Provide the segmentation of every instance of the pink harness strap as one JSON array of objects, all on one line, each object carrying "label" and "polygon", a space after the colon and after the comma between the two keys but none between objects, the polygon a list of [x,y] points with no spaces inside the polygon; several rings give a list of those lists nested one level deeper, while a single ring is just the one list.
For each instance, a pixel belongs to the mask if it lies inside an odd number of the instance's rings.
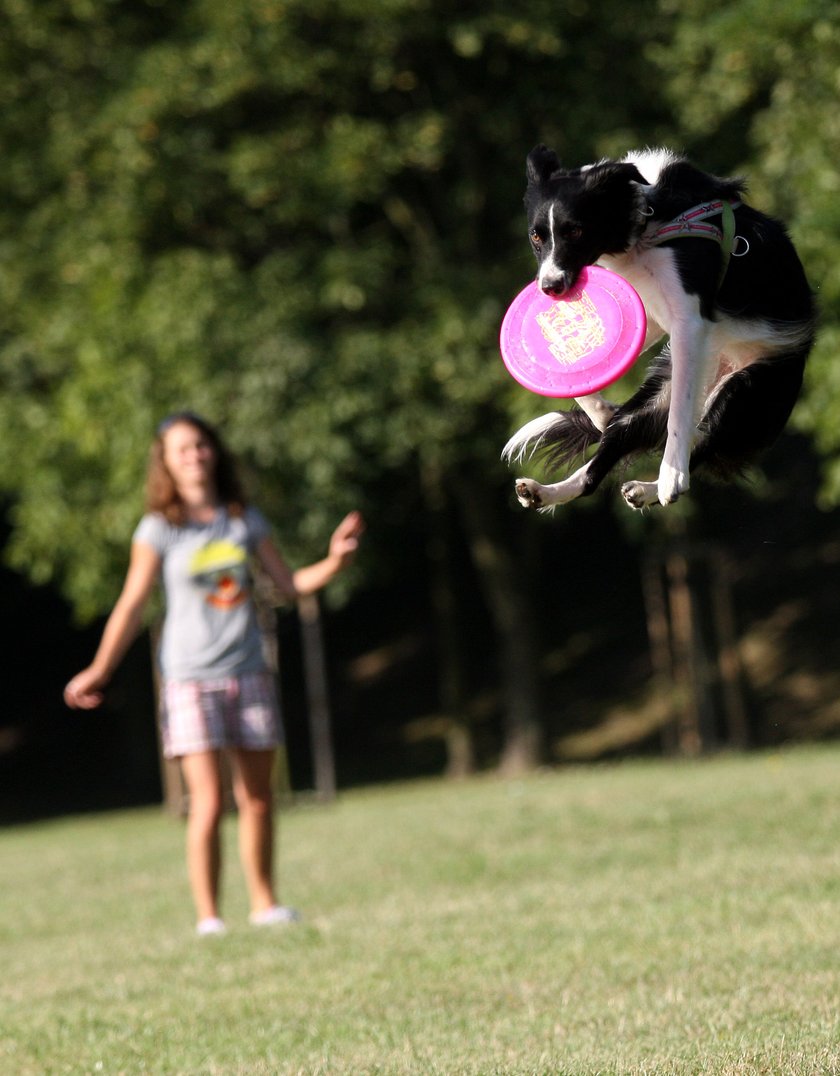
[{"label": "pink harness strap", "polygon": [[741,205],[740,201],[726,202],[720,200],[701,204],[681,214],[671,222],[661,226],[650,235],[644,237],[645,245],[657,245],[672,239],[688,236],[692,236],[708,238],[722,244],[725,238],[724,231],[714,225],[705,223],[708,218],[723,214],[727,205],[732,211]]},{"label": "pink harness strap", "polygon": [[[710,239],[718,243],[721,248],[721,267],[718,282],[718,288],[722,284],[738,239],[741,238],[746,248],[737,256],[741,256],[749,251],[749,242],[735,234],[734,210],[743,204],[739,201],[727,201],[719,200],[701,204],[681,214],[671,222],[661,226],[650,235],[643,238],[643,244],[651,246],[659,245],[669,240],[685,237],[698,237]],[[707,223],[708,217],[721,216],[723,228]]]}]

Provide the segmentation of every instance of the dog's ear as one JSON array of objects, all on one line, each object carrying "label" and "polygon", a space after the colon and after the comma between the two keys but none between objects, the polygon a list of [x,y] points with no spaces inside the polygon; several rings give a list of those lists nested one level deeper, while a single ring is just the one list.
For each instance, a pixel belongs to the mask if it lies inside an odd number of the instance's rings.
[{"label": "dog's ear", "polygon": [[629,187],[631,183],[645,185],[646,181],[634,164],[617,162],[609,162],[593,167],[584,174],[585,187],[586,191],[600,192],[613,191],[622,187]]},{"label": "dog's ear", "polygon": [[526,176],[529,184],[540,184],[548,180],[553,173],[560,169],[560,162],[555,152],[544,145],[539,143],[528,155],[526,165]]}]

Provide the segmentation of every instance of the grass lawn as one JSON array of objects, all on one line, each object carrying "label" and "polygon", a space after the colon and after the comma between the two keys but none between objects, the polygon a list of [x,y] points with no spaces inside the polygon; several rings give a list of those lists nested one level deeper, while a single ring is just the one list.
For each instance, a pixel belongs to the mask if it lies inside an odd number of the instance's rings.
[{"label": "grass lawn", "polygon": [[250,928],[236,853],[233,820],[226,827],[225,937],[196,939],[184,873],[182,824],[155,808],[12,827],[0,833],[0,1073],[15,1076],[54,1073],[477,1074],[840,1074],[840,746],[829,746],[677,764],[657,761],[564,769],[513,781],[483,778],[463,783],[425,782],[346,793],[333,806],[294,807],[280,817],[283,897],[303,910],[304,923],[270,932]]}]

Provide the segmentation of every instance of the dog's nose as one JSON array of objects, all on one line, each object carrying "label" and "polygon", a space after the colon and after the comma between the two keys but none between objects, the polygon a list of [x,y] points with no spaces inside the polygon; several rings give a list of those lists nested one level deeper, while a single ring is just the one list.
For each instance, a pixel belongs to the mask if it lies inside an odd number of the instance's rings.
[{"label": "dog's nose", "polygon": [[541,290],[550,297],[556,299],[560,298],[567,290],[565,282],[564,280],[555,281],[543,285]]},{"label": "dog's nose", "polygon": [[546,294],[553,298],[559,298],[568,290],[568,286],[567,274],[564,272],[542,275],[539,281],[540,289]]},{"label": "dog's nose", "polygon": [[566,289],[564,282],[556,285],[545,286],[541,289],[552,298],[557,299],[561,297],[565,293]]}]

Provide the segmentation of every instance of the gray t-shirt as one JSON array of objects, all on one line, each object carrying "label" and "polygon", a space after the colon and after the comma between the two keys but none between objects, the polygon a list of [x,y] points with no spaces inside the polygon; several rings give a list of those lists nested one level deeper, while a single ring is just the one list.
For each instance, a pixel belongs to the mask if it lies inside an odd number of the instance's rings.
[{"label": "gray t-shirt", "polygon": [[210,523],[175,526],[157,513],[143,516],[132,539],[152,546],[162,558],[162,578],[166,607],[159,657],[161,673],[168,680],[205,680],[226,677],[266,668],[253,598],[249,561],[260,541],[269,533],[269,524],[258,510],[248,507],[242,517],[231,516],[221,507]]}]

